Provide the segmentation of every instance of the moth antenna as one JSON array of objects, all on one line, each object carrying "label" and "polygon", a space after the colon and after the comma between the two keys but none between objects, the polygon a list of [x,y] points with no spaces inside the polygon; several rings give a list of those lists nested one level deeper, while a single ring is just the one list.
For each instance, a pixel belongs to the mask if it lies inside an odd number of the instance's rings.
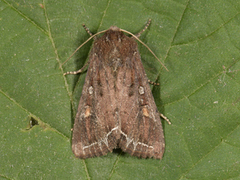
[{"label": "moth antenna", "polygon": [[62,65],[64,65],[77,51],[84,45],[93,38],[98,35],[107,31],[108,30],[105,30],[101,31],[93,35],[89,38],[76,49],[70,56]]},{"label": "moth antenna", "polygon": [[169,70],[167,68],[158,58],[148,46],[143,42],[135,35],[128,31],[123,29],[120,29],[120,31],[124,32],[131,35],[132,36],[136,39],[148,49],[152,54],[161,64],[168,72]]}]

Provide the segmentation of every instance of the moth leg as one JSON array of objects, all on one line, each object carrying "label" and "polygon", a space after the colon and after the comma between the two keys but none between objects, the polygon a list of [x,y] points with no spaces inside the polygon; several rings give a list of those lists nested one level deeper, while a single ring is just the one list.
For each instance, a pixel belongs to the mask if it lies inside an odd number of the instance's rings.
[{"label": "moth leg", "polygon": [[[165,116],[164,115],[160,113],[160,117],[161,117],[169,123],[167,124],[171,124],[170,120]],[[159,83],[152,82],[151,80],[148,80],[148,84],[149,83],[153,85],[159,85]]]},{"label": "moth leg", "polygon": [[161,117],[168,122],[169,126],[171,124],[170,120],[165,116],[164,115],[160,113],[160,117]]},{"label": "moth leg", "polygon": [[[83,26],[87,33],[91,36],[92,36],[94,35],[90,32],[89,28],[87,28],[85,24],[81,25]],[[97,39],[96,36],[92,39],[96,40]]]},{"label": "moth leg", "polygon": [[85,24],[82,24],[83,27],[90,36],[92,36],[94,35],[90,32],[89,28],[87,28]]},{"label": "moth leg", "polygon": [[161,84],[157,83],[156,83],[150,80],[148,80],[149,85],[150,84],[159,86]]},{"label": "moth leg", "polygon": [[83,72],[83,71],[86,67],[87,66],[88,66],[90,61],[88,61],[82,68],[77,71],[72,71],[64,73],[64,76],[70,74],[77,74]]},{"label": "moth leg", "polygon": [[135,35],[135,36],[139,38],[142,33],[148,28],[151,22],[151,20],[150,18],[145,26],[140,32]]}]

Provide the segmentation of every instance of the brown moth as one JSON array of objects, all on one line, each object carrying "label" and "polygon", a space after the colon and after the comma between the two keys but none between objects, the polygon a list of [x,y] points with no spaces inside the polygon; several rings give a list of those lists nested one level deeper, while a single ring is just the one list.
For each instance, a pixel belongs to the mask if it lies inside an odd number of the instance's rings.
[{"label": "brown moth", "polygon": [[[146,27],[140,33],[133,37],[129,37],[124,34],[125,31],[115,26],[110,27],[110,29],[106,30],[103,36],[95,40],[89,57],[90,61],[77,112],[73,129],[72,144],[72,150],[75,156],[83,159],[92,157],[105,155],[109,152],[118,147],[131,155],[143,158],[150,158],[161,159],[163,155],[165,147],[164,136],[160,116],[165,117],[159,113],[155,103],[141,59],[135,39],[148,27],[150,20]],[[75,74],[83,71],[81,70],[74,72],[66,72],[65,74]],[[88,31],[90,35],[93,35]]]}]

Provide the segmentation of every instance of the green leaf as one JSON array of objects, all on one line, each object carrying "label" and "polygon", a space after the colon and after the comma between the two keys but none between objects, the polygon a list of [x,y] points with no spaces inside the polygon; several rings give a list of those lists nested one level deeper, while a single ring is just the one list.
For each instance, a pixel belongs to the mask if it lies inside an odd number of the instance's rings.
[{"label": "green leaf", "polygon": [[[0,170],[0,179],[145,179],[239,179],[240,173],[240,128],[239,124],[240,110],[240,32],[240,2],[236,0],[211,0],[189,1],[185,0],[175,1],[166,0],[146,1],[86,1],[35,1],[31,0],[19,1],[2,0],[0,4],[0,21],[1,25],[0,34],[0,132],[0,157],[1,161]],[[94,33],[108,28],[112,25],[116,25],[133,33],[137,33],[142,29],[149,18],[153,19],[150,27],[142,35],[140,39],[147,44],[169,69],[167,72],[144,46],[139,45],[142,61],[149,79],[160,82],[160,86],[153,87],[153,94],[159,110],[171,120],[172,126],[163,121],[166,144],[165,154],[162,160],[146,159],[139,159],[117,150],[105,156],[83,160],[75,158],[71,150],[71,131],[86,73],[74,76],[63,76],[64,72],[77,70],[85,64],[93,41],[88,43],[75,54],[72,59],[62,66],[62,64],[89,36],[82,27],[83,22]]]}]

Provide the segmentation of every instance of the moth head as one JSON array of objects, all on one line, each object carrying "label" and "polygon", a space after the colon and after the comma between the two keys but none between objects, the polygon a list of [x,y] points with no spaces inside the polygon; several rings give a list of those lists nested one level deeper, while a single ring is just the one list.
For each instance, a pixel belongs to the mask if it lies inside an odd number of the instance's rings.
[{"label": "moth head", "polygon": [[116,26],[112,26],[108,29],[114,31],[121,31],[119,30],[121,29]]}]

